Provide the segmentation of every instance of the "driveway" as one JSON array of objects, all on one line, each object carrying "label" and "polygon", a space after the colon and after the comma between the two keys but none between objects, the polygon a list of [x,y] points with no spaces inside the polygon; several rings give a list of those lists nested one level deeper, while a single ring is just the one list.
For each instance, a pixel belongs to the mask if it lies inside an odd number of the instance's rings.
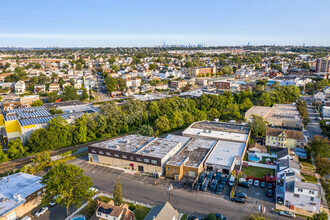
[{"label": "driveway", "polygon": [[314,135],[319,135],[323,136],[322,133],[322,131],[319,124],[319,120],[315,118],[319,117],[315,111],[314,107],[308,104],[307,109],[309,117],[309,122],[306,127],[307,132],[305,132],[305,136],[306,135],[311,139],[312,139]]}]

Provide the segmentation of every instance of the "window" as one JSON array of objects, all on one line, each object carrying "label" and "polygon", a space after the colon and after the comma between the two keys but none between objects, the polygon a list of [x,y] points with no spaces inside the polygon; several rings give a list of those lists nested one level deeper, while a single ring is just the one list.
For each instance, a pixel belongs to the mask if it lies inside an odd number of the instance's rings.
[{"label": "window", "polygon": [[274,139],[277,140],[277,137]]},{"label": "window", "polygon": [[96,153],[97,152],[93,149],[92,148],[92,153]]},{"label": "window", "polygon": [[272,141],[274,139],[272,136]]},{"label": "window", "polygon": [[110,152],[106,152],[106,155],[111,156],[111,153]]},{"label": "window", "polygon": [[133,160],[135,158],[132,156],[130,156],[130,160]]},{"label": "window", "polygon": [[100,212],[97,213],[99,214],[97,215],[102,216],[102,213]]},{"label": "window", "polygon": [[137,157],[136,159],[137,161],[141,161],[143,160],[139,157]]},{"label": "window", "polygon": [[314,194],[314,191],[310,190],[309,193],[310,194]]},{"label": "window", "polygon": [[294,194],[294,197],[299,198],[299,195],[298,194]]},{"label": "window", "polygon": [[311,196],[310,201],[314,201],[314,197],[312,197]]},{"label": "window", "polygon": [[174,172],[176,172],[176,168],[174,168]]},{"label": "window", "polygon": [[150,161],[150,160],[145,158],[144,161],[144,162],[149,163]]},{"label": "window", "polygon": [[46,190],[46,188],[44,188],[43,191],[44,193]]},{"label": "window", "polygon": [[167,167],[168,172],[169,171],[169,167]]},{"label": "window", "polygon": [[118,156],[120,155],[115,153],[114,156],[116,157],[120,157]]},{"label": "window", "polygon": [[37,195],[40,195],[41,193],[41,191],[39,191],[38,190]]},{"label": "window", "polygon": [[298,192],[303,192],[303,189],[302,188],[298,188]]},{"label": "window", "polygon": [[103,151],[99,151],[99,154],[104,154],[104,152]]},{"label": "window", "polygon": [[275,144],[275,142],[272,143]]},{"label": "window", "polygon": [[153,164],[157,164],[157,160],[151,160],[152,165]]},{"label": "window", "polygon": [[124,159],[127,159],[128,158],[127,155],[122,155],[123,160]]}]

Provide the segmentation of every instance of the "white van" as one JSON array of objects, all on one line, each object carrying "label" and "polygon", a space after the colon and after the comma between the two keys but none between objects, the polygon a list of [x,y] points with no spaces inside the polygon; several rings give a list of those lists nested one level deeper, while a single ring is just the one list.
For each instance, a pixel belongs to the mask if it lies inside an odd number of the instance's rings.
[{"label": "white van", "polygon": [[231,175],[230,179],[229,180],[229,186],[233,186],[234,185],[235,177],[236,176]]}]

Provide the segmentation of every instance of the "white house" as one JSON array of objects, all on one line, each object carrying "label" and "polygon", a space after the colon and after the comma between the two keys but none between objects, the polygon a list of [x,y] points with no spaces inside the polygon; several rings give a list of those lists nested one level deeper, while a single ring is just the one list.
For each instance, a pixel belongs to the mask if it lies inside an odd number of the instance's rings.
[{"label": "white house", "polygon": [[25,82],[21,80],[19,81],[15,84],[15,93],[24,93],[25,91],[26,85],[25,87]]},{"label": "white house", "polygon": [[326,98],[330,98],[330,86],[325,86],[323,90],[324,95],[325,93]]},{"label": "white house", "polygon": [[322,109],[322,113],[323,119],[330,119],[330,106],[323,106]]}]

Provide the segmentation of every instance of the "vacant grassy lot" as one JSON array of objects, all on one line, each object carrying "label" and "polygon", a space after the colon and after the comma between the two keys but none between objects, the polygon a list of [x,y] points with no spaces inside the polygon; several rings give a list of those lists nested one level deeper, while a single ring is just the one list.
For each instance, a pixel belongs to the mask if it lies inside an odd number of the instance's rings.
[{"label": "vacant grassy lot", "polygon": [[302,175],[305,179],[306,182],[315,183],[317,183],[317,178],[313,176],[304,174],[302,172]]},{"label": "vacant grassy lot", "polygon": [[134,211],[135,216],[136,220],[143,220],[148,213],[149,213],[151,209],[141,206],[137,205]]},{"label": "vacant grassy lot", "polygon": [[189,215],[186,214],[182,215],[182,216],[180,220],[185,220],[189,217],[187,216]]},{"label": "vacant grassy lot", "polygon": [[273,169],[263,168],[259,167],[255,167],[249,166],[248,168],[244,168],[243,166],[242,171],[245,175],[253,177],[261,178],[268,174],[273,174],[273,175],[275,174],[275,170]]}]

